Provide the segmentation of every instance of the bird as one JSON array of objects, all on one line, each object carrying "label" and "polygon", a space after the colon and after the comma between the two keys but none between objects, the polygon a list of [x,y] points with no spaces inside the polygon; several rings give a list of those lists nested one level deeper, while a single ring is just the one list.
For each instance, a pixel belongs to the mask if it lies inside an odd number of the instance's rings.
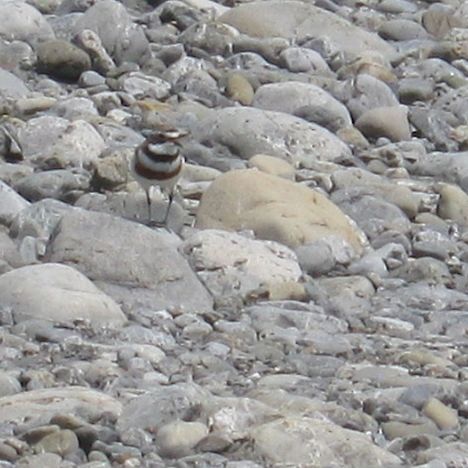
[{"label": "bird", "polygon": [[174,195],[174,191],[183,169],[185,161],[181,153],[181,148],[180,139],[189,134],[185,130],[174,128],[156,130],[148,135],[146,139],[136,148],[132,159],[131,168],[132,175],[144,190],[146,194],[148,209],[148,221],[150,225],[152,224],[151,213],[151,188],[154,186],[159,186],[160,190],[168,196],[168,203],[164,219],[161,224],[165,225],[167,221]]}]

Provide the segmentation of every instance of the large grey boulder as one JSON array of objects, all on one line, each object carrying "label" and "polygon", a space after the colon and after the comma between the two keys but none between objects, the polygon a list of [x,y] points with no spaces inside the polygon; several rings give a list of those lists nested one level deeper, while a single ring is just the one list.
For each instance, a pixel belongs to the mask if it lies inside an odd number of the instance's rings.
[{"label": "large grey boulder", "polygon": [[153,310],[177,307],[196,313],[210,310],[212,306],[212,298],[200,282],[186,260],[177,250],[178,238],[164,231],[155,231],[145,226],[103,213],[80,210],[73,211],[63,216],[48,246],[46,257],[49,261],[72,265],[81,271],[112,297],[130,310],[140,307]]},{"label": "large grey boulder", "polygon": [[132,20],[125,7],[120,3],[114,0],[103,0],[96,3],[86,11],[82,17],[76,22],[74,30],[77,34],[85,30],[91,30],[98,34],[104,47],[118,65],[125,61],[139,63],[149,54],[149,43],[141,27],[132,22]]}]

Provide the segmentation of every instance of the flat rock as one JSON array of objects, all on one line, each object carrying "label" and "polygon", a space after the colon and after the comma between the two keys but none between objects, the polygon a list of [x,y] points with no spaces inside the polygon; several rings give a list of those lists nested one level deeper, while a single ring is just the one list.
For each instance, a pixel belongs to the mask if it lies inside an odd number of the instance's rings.
[{"label": "flat rock", "polygon": [[121,404],[114,398],[103,393],[92,389],[76,386],[59,388],[43,389],[32,390],[13,395],[0,398],[0,419],[1,423],[14,422],[20,423],[27,419],[29,422],[32,418],[40,420],[48,420],[57,413],[76,414],[84,409],[90,411],[91,414],[99,415],[107,412],[116,416],[120,415],[122,408]]},{"label": "flat rock", "polygon": [[196,226],[203,229],[209,228],[233,230],[252,229],[260,239],[273,240],[292,247],[311,242],[332,235],[343,237],[358,253],[363,250],[359,231],[355,229],[340,209],[319,193],[296,183],[251,169],[228,172],[217,178],[203,195],[197,215]]},{"label": "flat rock", "polygon": [[0,95],[12,99],[20,99],[25,97],[29,94],[29,89],[23,81],[12,73],[4,69],[0,69]]},{"label": "flat rock", "polygon": [[88,320],[92,326],[118,326],[126,323],[126,318],[117,304],[109,297],[97,288],[94,284],[78,271],[68,265],[48,264],[26,266],[6,273],[0,276],[0,299],[3,305],[11,308],[14,319],[17,323],[30,319],[39,319],[62,323],[72,324],[76,320]]},{"label": "flat rock", "polygon": [[19,194],[12,188],[4,182],[0,181],[0,222],[4,224],[10,224],[14,217],[21,211],[29,206],[29,202]]},{"label": "flat rock", "polygon": [[333,131],[343,127],[347,127],[352,125],[350,114],[344,105],[327,92],[318,86],[312,84],[296,82],[284,82],[263,85],[256,90],[252,106],[267,110],[282,112],[300,117],[306,120],[323,126]]},{"label": "flat rock", "polygon": [[388,464],[401,465],[400,459],[394,455],[372,443],[367,436],[359,432],[346,429],[322,419],[306,417],[288,417],[261,425],[251,430],[251,436],[253,440],[255,452],[270,464],[282,464],[298,466],[329,466],[361,468],[365,466],[382,466]]},{"label": "flat rock", "polygon": [[343,52],[351,57],[355,57],[367,50],[377,51],[384,56],[391,57],[394,53],[394,49],[377,35],[353,25],[343,18],[323,9],[310,4],[296,1],[278,1],[273,0],[239,5],[219,17],[219,21],[229,24],[241,32],[254,37],[265,37],[278,36],[296,40],[300,43],[307,38],[325,38],[334,52]]},{"label": "flat rock", "polygon": [[193,268],[213,295],[219,297],[227,296],[229,294],[227,289],[229,284],[233,285],[232,294],[236,293],[243,296],[260,287],[289,282],[297,282],[302,274],[294,252],[280,244],[270,241],[262,241],[250,239],[235,233],[213,230],[203,230],[190,237],[182,244],[181,248],[188,257]]},{"label": "flat rock", "polygon": [[107,214],[82,210],[76,210],[64,215],[61,220],[48,247],[46,256],[49,261],[73,265],[91,279],[112,297],[126,306],[132,308],[139,306],[156,310],[171,307],[180,307],[192,312],[211,310],[212,300],[209,294],[199,281],[187,262],[177,250],[178,238],[164,231],[156,231],[140,224],[131,222]]},{"label": "flat rock", "polygon": [[41,116],[28,121],[27,125],[18,132],[18,137],[25,159],[30,159],[44,169],[54,169],[72,167],[89,168],[97,161],[99,156],[106,147],[104,140],[89,122],[82,120],[76,120],[72,122],[59,117]]},{"label": "flat rock", "polygon": [[300,163],[306,167],[316,161],[345,162],[351,160],[351,153],[349,148],[339,139],[329,131],[318,125],[285,113],[244,107],[218,109],[200,121],[194,133],[202,141],[211,141],[223,145],[240,158],[247,159],[259,153],[267,154],[281,158],[294,163]]}]

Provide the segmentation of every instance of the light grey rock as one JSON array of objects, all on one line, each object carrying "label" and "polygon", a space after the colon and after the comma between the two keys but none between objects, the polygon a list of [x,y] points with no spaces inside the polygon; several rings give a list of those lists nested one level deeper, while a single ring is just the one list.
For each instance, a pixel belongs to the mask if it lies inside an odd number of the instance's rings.
[{"label": "light grey rock", "polygon": [[[162,232],[158,232],[136,223],[129,222],[107,214],[78,210],[66,214],[61,220],[49,245],[46,257],[50,261],[73,265],[91,279],[112,297],[129,308],[140,307],[155,310],[171,307],[181,307],[187,311],[200,312],[211,310],[212,300],[209,294],[199,281],[187,262],[177,251],[178,240],[175,236]],[[114,255],[116,251],[120,252],[119,256]]]},{"label": "light grey rock", "polygon": [[29,206],[29,202],[8,185],[0,180],[0,222],[3,224],[9,225],[12,221],[15,216],[23,210]]},{"label": "light grey rock", "polygon": [[[59,100],[50,109],[50,114],[66,119],[70,121],[81,119],[87,120],[99,114],[94,103],[91,99],[83,97],[72,97]],[[90,71],[89,73],[94,73]]]},{"label": "light grey rock", "polygon": [[232,44],[235,38],[239,36],[239,32],[234,28],[219,22],[211,22],[207,23],[203,22],[197,22],[186,29],[179,35],[179,40],[189,52],[193,48],[202,49],[208,53],[214,55],[224,55],[230,48],[232,51]]},{"label": "light grey rock", "polygon": [[279,55],[280,64],[293,73],[305,72],[328,75],[331,71],[328,65],[319,53],[311,49],[300,47],[293,47],[295,46],[284,49]]},{"label": "light grey rock", "polygon": [[81,410],[89,411],[91,414],[100,415],[107,412],[112,415],[117,416],[121,413],[122,405],[119,401],[97,390],[76,386],[58,388],[34,390],[0,398],[0,419],[2,422],[13,421],[21,422],[26,417],[41,421],[48,420],[57,413],[76,414]]},{"label": "light grey rock", "polygon": [[268,1],[239,5],[219,17],[219,21],[229,24],[241,32],[254,37],[263,37],[278,36],[296,40],[300,42],[307,38],[323,38],[330,44],[330,48],[335,52],[342,52],[354,58],[365,50],[375,50],[388,58],[394,54],[393,48],[375,35],[353,25],[339,16],[313,5],[292,1]]},{"label": "light grey rock", "polygon": [[[297,282],[301,275],[301,270],[297,262],[295,255],[290,249],[275,242],[249,239],[238,234],[215,230],[203,230],[188,238],[180,247],[188,258],[194,270],[214,297],[224,298],[228,295],[239,295],[244,299],[257,288],[288,282]],[[229,292],[229,285],[233,286]]]},{"label": "light grey rock", "polygon": [[78,169],[70,170],[55,170],[35,173],[24,178],[16,184],[17,189],[21,195],[30,201],[37,201],[41,199],[48,198],[58,199],[62,201],[71,202],[78,198],[82,193],[90,188],[90,182],[91,176],[87,171]]},{"label": "light grey rock", "polygon": [[354,82],[353,89],[353,94],[351,99],[347,100],[346,105],[349,111],[355,120],[367,111],[380,107],[394,107],[400,105],[397,98],[389,86],[382,81],[368,74],[362,73],[357,76]]},{"label": "light grey rock", "polygon": [[256,91],[252,105],[261,109],[282,112],[300,117],[308,121],[317,123],[333,131],[343,127],[347,127],[352,125],[351,118],[348,111],[345,106],[338,101],[330,94],[319,87],[312,84],[293,82],[284,82],[264,85],[260,87]]},{"label": "light grey rock", "polygon": [[332,195],[332,201],[338,205],[349,217],[351,217],[371,240],[386,230],[394,230],[404,234],[409,232],[411,224],[407,216],[400,208],[393,204],[388,202],[383,198],[373,196],[365,192],[359,193],[359,188],[354,189],[350,188],[336,191]]},{"label": "light grey rock", "polygon": [[202,387],[194,383],[180,383],[172,385],[156,387],[149,392],[130,401],[124,408],[117,422],[117,430],[122,433],[134,428],[160,427],[165,424],[178,420],[192,421],[197,420],[203,407],[208,407],[214,398],[210,393]]},{"label": "light grey rock", "polygon": [[212,69],[213,65],[208,61],[203,59],[199,59],[192,57],[184,56],[171,65],[166,69],[162,75],[162,79],[172,84],[176,83],[180,79],[189,73],[197,70],[201,70],[206,71]]},{"label": "light grey rock", "polygon": [[338,265],[348,265],[355,257],[354,249],[343,239],[337,236],[328,236],[328,237],[297,247],[295,250],[300,266],[304,271],[313,276],[327,273],[334,269]]},{"label": "light grey rock", "polygon": [[349,161],[352,157],[349,148],[340,140],[324,128],[296,117],[284,113],[250,108],[227,108],[218,110],[201,121],[195,131],[195,135],[201,140],[217,142],[230,148],[231,152],[244,159],[248,159],[256,154],[261,153],[279,157],[295,163],[300,163],[307,167],[312,163],[311,159],[320,161],[341,162]]},{"label": "light grey rock", "polygon": [[20,240],[26,237],[31,236],[35,238],[43,238],[47,239],[51,234],[63,214],[68,211],[74,209],[72,206],[52,199],[46,199],[29,205],[26,209],[20,212],[14,219],[11,225],[10,234],[15,238]]},{"label": "light grey rock", "polygon": [[44,17],[37,9],[25,2],[13,0],[6,0],[0,3],[0,17],[4,18],[8,18],[8,21],[2,21],[0,28],[0,36],[8,40],[18,40],[30,43],[32,45],[41,40],[54,38],[54,33]]},{"label": "light grey rock", "polygon": [[43,116],[29,120],[27,124],[18,134],[20,144],[23,150],[24,157],[43,168],[50,169],[73,167],[88,168],[94,163],[105,148],[105,142],[92,125],[83,120],[76,120],[72,122],[62,118],[49,116]]},{"label": "light grey rock", "polygon": [[134,72],[125,76],[120,80],[123,90],[132,96],[137,99],[148,98],[160,100],[168,98],[171,87],[169,83],[160,78],[152,76],[148,76],[138,72]]},{"label": "light grey rock", "polygon": [[386,106],[384,107],[376,107],[365,112],[359,116],[355,123],[357,129],[361,131],[365,137],[372,139],[376,139],[384,137],[394,141],[411,140],[411,131],[408,120],[408,109],[404,106]]},{"label": "light grey rock", "polygon": [[92,5],[77,22],[74,29],[75,33],[79,33],[84,30],[88,29],[97,33],[100,38],[105,49],[112,57],[118,66],[124,62],[131,62],[140,63],[145,60],[149,52],[149,44],[141,27],[132,22],[131,18],[122,4],[114,0],[103,0]]},{"label": "light grey rock", "polygon": [[0,398],[10,395],[13,395],[21,392],[22,390],[21,385],[17,378],[7,372],[3,371],[0,374]]},{"label": "light grey rock", "polygon": [[379,35],[386,40],[395,41],[407,41],[415,39],[424,39],[429,38],[429,35],[423,27],[419,24],[417,22],[405,19],[395,19],[386,22],[381,25],[378,31]]},{"label": "light grey rock", "polygon": [[36,49],[37,55],[37,69],[39,73],[44,73],[55,77],[61,79],[76,81],[83,72],[90,69],[91,65],[91,60],[87,53],[73,44],[60,39],[55,39],[49,41],[41,42]]},{"label": "light grey rock", "polygon": [[22,41],[18,41],[14,40],[12,41],[0,38],[0,65],[3,70],[1,71],[9,70],[13,70],[18,67],[24,69],[31,69],[36,59],[34,51],[30,45]]},{"label": "light grey rock", "polygon": [[15,321],[19,322],[33,318],[42,319],[57,322],[71,324],[76,320],[85,320],[90,322],[92,326],[118,326],[123,324],[126,319],[119,306],[109,297],[104,294],[83,275],[76,270],[68,266],[55,264],[38,265],[26,266],[4,274],[0,276],[0,296],[3,304],[11,308]]},{"label": "light grey rock", "polygon": [[398,457],[372,443],[368,437],[358,432],[342,428],[332,423],[317,418],[305,417],[287,417],[255,427],[251,431],[250,435],[253,439],[255,452],[270,463],[278,463],[300,465],[323,466],[327,465],[346,466],[357,468],[371,463],[401,465]]},{"label": "light grey rock", "polygon": [[82,29],[74,38],[75,42],[85,51],[86,51],[91,59],[94,70],[105,75],[116,67],[116,64],[103,45],[99,36],[96,32],[90,29]]},{"label": "light grey rock", "polygon": [[4,69],[0,69],[0,95],[5,98],[16,99],[24,98],[29,94],[29,90],[25,83],[19,78],[12,73]]},{"label": "light grey rock", "polygon": [[169,458],[179,458],[187,454],[207,435],[209,430],[207,426],[200,422],[172,421],[160,427],[156,435],[158,447],[158,452],[161,456]]}]

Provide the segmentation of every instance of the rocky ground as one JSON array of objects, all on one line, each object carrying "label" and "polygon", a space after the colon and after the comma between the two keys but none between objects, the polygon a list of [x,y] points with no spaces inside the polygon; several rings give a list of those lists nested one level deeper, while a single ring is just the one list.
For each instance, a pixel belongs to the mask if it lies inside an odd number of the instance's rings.
[{"label": "rocky ground", "polygon": [[[195,0],[1,0],[0,5],[0,341],[0,468],[226,467],[392,468],[396,467],[459,468],[468,467],[468,134],[468,3],[454,0],[441,3],[403,0],[269,0],[254,2]],[[145,135],[162,125],[174,125],[191,132],[183,141],[186,169],[166,228],[149,227],[145,194],[128,173],[129,158]],[[152,218],[163,218],[167,201],[155,191]]]}]

